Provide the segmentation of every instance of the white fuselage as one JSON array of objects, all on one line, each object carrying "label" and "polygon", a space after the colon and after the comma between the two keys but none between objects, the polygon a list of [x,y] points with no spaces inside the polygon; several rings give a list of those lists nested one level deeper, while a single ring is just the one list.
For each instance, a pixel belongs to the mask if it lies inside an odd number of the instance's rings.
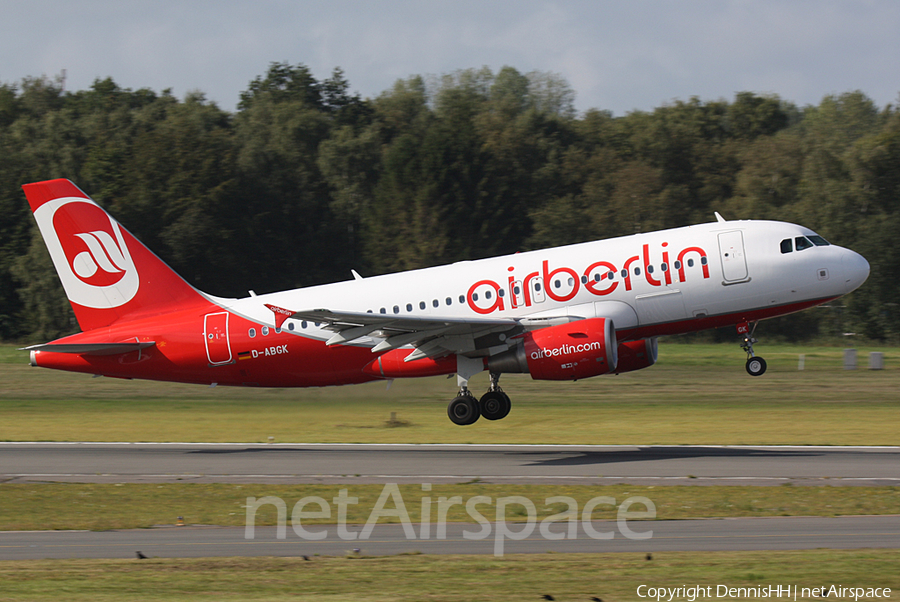
[{"label": "white fuselage", "polygon": [[[849,293],[866,280],[869,264],[857,253],[835,245],[815,246],[783,254],[780,244],[785,240],[816,235],[811,230],[793,224],[770,221],[724,221],[653,232],[355,280],[240,299],[215,299],[224,307],[257,323],[274,325],[272,313],[264,307],[266,303],[297,309],[321,308],[402,316],[553,318],[558,316],[611,317],[620,336],[639,328],[640,336],[653,336],[654,327],[661,327],[659,334],[697,330],[712,322],[703,320],[763,311],[765,317],[787,313]],[[293,319],[283,328],[302,336],[328,339],[333,333]],[[356,345],[374,345],[374,338],[357,339]],[[699,320],[700,328],[690,324]]]}]

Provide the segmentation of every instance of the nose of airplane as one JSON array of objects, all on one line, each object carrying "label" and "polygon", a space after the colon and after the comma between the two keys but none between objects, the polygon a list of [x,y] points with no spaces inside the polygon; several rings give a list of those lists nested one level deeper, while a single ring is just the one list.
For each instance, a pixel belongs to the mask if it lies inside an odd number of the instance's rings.
[{"label": "nose of airplane", "polygon": [[842,265],[844,274],[846,289],[848,293],[856,289],[864,283],[869,276],[870,268],[869,264],[865,258],[859,254],[846,248],[842,258]]}]

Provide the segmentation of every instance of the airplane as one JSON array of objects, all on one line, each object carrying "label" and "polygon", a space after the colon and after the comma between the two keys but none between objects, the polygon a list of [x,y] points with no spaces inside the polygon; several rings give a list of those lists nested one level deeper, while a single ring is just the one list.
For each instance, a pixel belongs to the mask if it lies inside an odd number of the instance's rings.
[{"label": "airplane", "polygon": [[[572,380],[644,369],[658,361],[658,337],[736,325],[750,376],[764,374],[767,362],[753,352],[758,321],[792,313],[834,300],[860,287],[869,275],[869,263],[854,251],[834,245],[805,227],[777,221],[727,221],[716,212],[714,222],[366,278],[352,270],[353,280],[241,298],[219,298],[193,288],[69,180],[57,179],[22,186],[82,332],[30,348],[30,365],[110,377],[249,387],[316,387],[401,378],[457,374],[458,395],[448,404],[448,416],[457,426],[504,418],[511,411],[510,397],[498,386],[501,373],[529,373],[535,380]],[[490,375],[489,389],[478,399],[468,388],[469,379],[487,369]]]}]

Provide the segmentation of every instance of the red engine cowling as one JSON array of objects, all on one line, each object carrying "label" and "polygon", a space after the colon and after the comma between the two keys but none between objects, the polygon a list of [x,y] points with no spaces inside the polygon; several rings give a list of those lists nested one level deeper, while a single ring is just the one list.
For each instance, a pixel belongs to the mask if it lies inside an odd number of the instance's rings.
[{"label": "red engine cowling", "polygon": [[622,373],[646,368],[656,363],[658,355],[658,345],[656,337],[646,339],[621,343],[618,347],[618,361],[615,373]]},{"label": "red engine cowling", "polygon": [[497,372],[527,372],[536,380],[575,380],[613,372],[617,365],[617,347],[613,322],[606,318],[592,318],[527,332],[522,338],[522,343],[516,348],[492,357],[488,361],[489,370]]}]

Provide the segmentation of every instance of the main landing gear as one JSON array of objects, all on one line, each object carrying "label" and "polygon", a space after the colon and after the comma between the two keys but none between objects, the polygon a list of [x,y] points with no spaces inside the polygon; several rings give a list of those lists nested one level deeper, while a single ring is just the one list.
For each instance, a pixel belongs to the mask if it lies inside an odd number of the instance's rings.
[{"label": "main landing gear", "polygon": [[747,353],[746,371],[752,376],[759,376],[766,372],[767,366],[766,361],[761,357],[755,356],[753,349],[753,344],[759,341],[753,336],[758,322],[753,322],[752,328],[746,323],[739,324],[737,327],[738,332],[743,335],[743,340],[740,347]]},{"label": "main landing gear", "polygon": [[490,375],[491,381],[489,390],[478,401],[470,392],[466,384],[461,385],[458,396],[452,400],[448,406],[448,415],[452,422],[458,425],[469,425],[477,421],[481,416],[489,420],[498,420],[507,416],[511,408],[511,402],[509,396],[498,386],[499,374],[492,372]]}]

